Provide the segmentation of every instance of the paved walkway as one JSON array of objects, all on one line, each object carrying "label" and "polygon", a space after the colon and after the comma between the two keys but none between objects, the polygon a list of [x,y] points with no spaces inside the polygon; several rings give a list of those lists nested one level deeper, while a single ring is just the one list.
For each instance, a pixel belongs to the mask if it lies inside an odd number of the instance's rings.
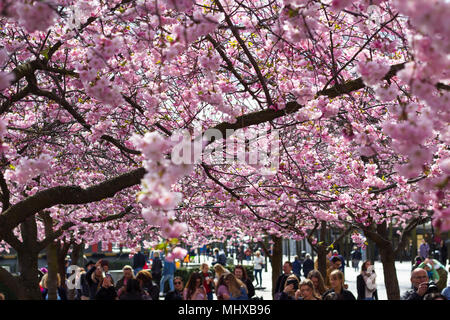
[{"label": "paved walkway", "polygon": [[[401,294],[410,289],[411,285],[410,281],[411,265],[409,261],[396,262],[397,275]],[[270,263],[268,264],[267,272],[262,272],[263,284],[264,289],[256,289],[256,296],[262,296],[264,300],[272,300],[271,269]],[[384,281],[383,268],[381,262],[377,261],[375,263],[375,271],[377,275],[377,287],[379,300],[387,300],[387,296]],[[348,289],[357,297],[356,278],[359,274],[359,270],[355,272],[352,267],[345,267],[345,281],[349,287]],[[284,255],[283,262],[288,261],[288,257]],[[200,262],[204,262],[204,258],[202,257]],[[211,262],[212,260],[208,258],[207,262]],[[448,264],[445,269],[448,270],[449,266]],[[245,260],[244,265],[248,263]],[[361,267],[361,262],[358,266]],[[293,260],[291,256],[291,261]]]}]

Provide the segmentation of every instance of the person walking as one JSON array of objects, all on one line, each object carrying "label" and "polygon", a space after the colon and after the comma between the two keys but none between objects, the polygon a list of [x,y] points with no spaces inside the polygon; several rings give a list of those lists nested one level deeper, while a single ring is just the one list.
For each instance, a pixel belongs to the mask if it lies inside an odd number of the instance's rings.
[{"label": "person walking", "polygon": [[247,294],[249,299],[251,299],[255,294],[255,289],[250,278],[248,276],[245,268],[241,265],[237,265],[234,270],[234,274],[237,279],[241,281],[246,285],[248,293]]},{"label": "person walking", "polygon": [[298,256],[296,255],[292,264],[293,269],[292,270],[293,274],[297,276],[300,280],[300,275],[302,267],[302,265],[301,261],[300,261]]},{"label": "person walking", "polygon": [[136,274],[143,269],[146,263],[146,256],[141,252],[141,248],[139,247],[137,248],[137,252],[133,257],[133,265],[134,275],[138,275]]},{"label": "person walking", "polygon": [[341,264],[339,268],[340,271],[344,274],[345,274],[345,260],[342,255],[339,254],[338,250],[334,250],[333,253],[333,255],[331,259],[333,259],[333,257],[337,257],[341,260]]},{"label": "person walking", "polygon": [[354,269],[354,271],[358,271],[359,265],[360,260],[361,262],[362,256],[360,249],[359,250],[357,246],[354,246],[352,253],[351,251],[352,266]]},{"label": "person walking", "polygon": [[357,277],[357,300],[378,300],[376,280],[376,274],[373,266],[369,260],[367,260],[362,264],[360,273]]},{"label": "person walking", "polygon": [[345,290],[344,281],[344,275],[341,271],[336,269],[337,270],[333,270],[330,274],[330,283],[331,289],[325,292],[321,299],[323,299],[330,293],[335,293],[337,296],[336,300],[356,300],[352,292],[346,289]]},{"label": "person walking", "polygon": [[162,278],[160,282],[160,296],[164,296],[165,282],[168,281],[169,283],[170,291],[174,290],[173,280],[175,271],[176,271],[176,267],[174,261],[170,261],[167,258],[164,260],[164,264],[162,274]]},{"label": "person walking", "polygon": [[212,266],[216,266],[214,265],[219,264],[226,268],[227,258],[224,251],[222,250],[218,251],[220,250],[217,248],[215,248],[214,251],[215,256],[215,260],[212,262]]},{"label": "person walking", "polygon": [[[264,265],[264,260],[262,256],[261,255],[260,251],[256,251],[255,253],[254,262],[254,269],[256,284],[257,287],[259,285],[261,288],[262,286],[262,272]],[[258,280],[258,276],[259,274],[259,278]]]},{"label": "person walking", "polygon": [[245,254],[243,249],[242,247],[238,247],[237,253],[237,257],[238,265],[242,265],[245,258]]},{"label": "person walking", "polygon": [[158,288],[162,277],[162,271],[163,265],[161,260],[159,251],[155,251],[153,254],[153,258],[151,267],[151,271],[152,277],[155,282],[158,286]]},{"label": "person walking", "polygon": [[422,239],[422,242],[419,248],[419,254],[421,258],[422,256],[422,260],[426,260],[424,259],[428,258],[430,248],[428,244],[425,240],[426,239]]},{"label": "person walking", "polygon": [[304,260],[302,265],[303,273],[304,277],[307,278],[310,271],[312,271],[314,268],[314,263],[312,259],[310,254],[308,252],[305,256],[305,260]]}]

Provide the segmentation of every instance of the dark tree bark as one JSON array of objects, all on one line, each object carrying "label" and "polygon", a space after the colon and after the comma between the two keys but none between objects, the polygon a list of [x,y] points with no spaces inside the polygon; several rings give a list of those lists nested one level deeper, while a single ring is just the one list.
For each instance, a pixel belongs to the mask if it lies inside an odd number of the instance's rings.
[{"label": "dark tree bark", "polygon": [[278,278],[282,273],[282,238],[272,236],[272,239],[274,243],[273,248],[271,259],[272,275],[272,293],[273,299],[275,296],[275,291],[276,283]]},{"label": "dark tree bark", "polygon": [[57,244],[54,242],[47,246],[47,253],[48,275],[47,282],[48,296],[48,300],[57,300],[57,289],[58,263],[57,248]]},{"label": "dark tree bark", "polygon": [[386,290],[388,300],[400,300],[400,293],[398,280],[396,271],[395,262],[395,257],[392,242],[388,239],[387,225],[386,221],[382,223],[377,225],[375,230],[368,228],[362,228],[366,236],[377,245],[381,257],[381,261],[383,265],[384,279]]}]

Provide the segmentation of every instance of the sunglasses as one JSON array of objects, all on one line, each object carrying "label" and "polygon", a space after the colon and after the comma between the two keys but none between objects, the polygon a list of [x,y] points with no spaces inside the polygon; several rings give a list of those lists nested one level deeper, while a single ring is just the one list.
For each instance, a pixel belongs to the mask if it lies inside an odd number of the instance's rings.
[{"label": "sunglasses", "polygon": [[175,286],[177,284],[181,284],[181,282],[174,282]]}]

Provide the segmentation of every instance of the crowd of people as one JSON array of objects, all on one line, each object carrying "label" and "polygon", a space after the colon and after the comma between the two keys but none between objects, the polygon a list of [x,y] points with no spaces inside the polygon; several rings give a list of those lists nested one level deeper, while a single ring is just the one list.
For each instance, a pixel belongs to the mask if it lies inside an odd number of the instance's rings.
[{"label": "crowd of people", "polygon": [[[236,300],[263,299],[255,295],[255,290],[262,287],[262,273],[266,261],[258,249],[253,255],[252,259],[254,270],[254,281],[250,277],[244,264],[238,264],[230,271],[227,267],[227,258],[223,251],[215,248],[212,265],[203,262],[199,271],[190,273],[186,283],[183,278],[175,275],[176,267],[175,262],[159,256],[159,252],[153,252],[150,270],[147,265],[147,258],[139,251],[133,258],[133,266],[127,265],[123,267],[120,279],[115,283],[113,277],[109,271],[109,264],[107,260],[101,259],[95,263],[91,261],[78,271],[75,283],[74,300]],[[293,262],[285,261],[282,267],[283,272],[278,278],[273,291],[275,300],[378,300],[375,268],[370,260],[363,261],[356,280],[356,295],[349,290],[345,280],[345,259],[335,250],[327,254],[325,276],[319,271],[318,260],[313,261],[309,254],[305,254],[301,260],[296,255]],[[419,254],[415,259],[411,275],[411,289],[402,294],[401,300],[450,300],[450,287],[447,287],[447,272],[444,265],[439,261],[430,257],[424,257]],[[43,267],[40,285],[43,299],[48,299],[48,271]],[[68,300],[67,286],[61,284],[61,277],[57,273],[57,300]],[[361,257],[354,249],[351,254],[353,268],[358,268]],[[237,255],[238,263],[243,261],[245,257]],[[4,299],[4,295],[0,293],[0,299]],[[165,290],[167,282],[169,291]]]}]

